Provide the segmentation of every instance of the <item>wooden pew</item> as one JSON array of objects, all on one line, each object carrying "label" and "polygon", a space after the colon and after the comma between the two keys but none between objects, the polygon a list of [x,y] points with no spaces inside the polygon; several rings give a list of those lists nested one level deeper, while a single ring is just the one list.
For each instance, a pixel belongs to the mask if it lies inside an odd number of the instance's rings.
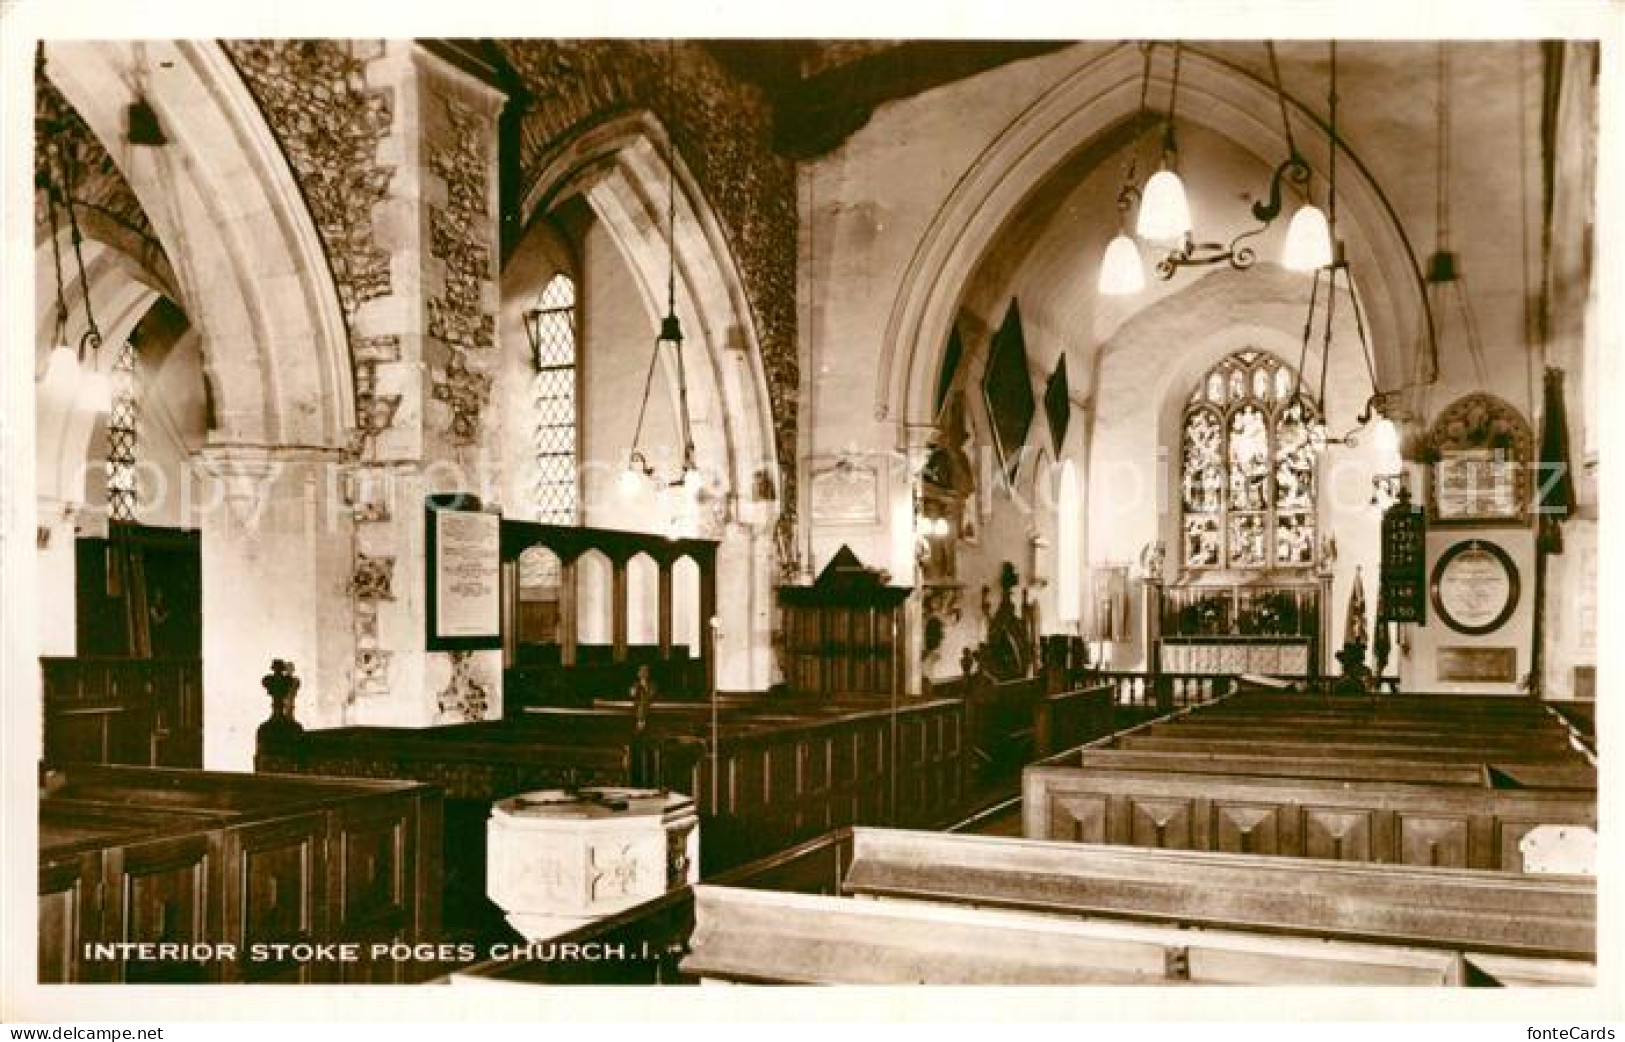
[{"label": "wooden pew", "polygon": [[1436,762],[1481,762],[1488,758],[1507,762],[1540,763],[1582,762],[1575,750],[1564,748],[1530,749],[1507,747],[1488,750],[1481,746],[1383,741],[1379,738],[1319,742],[1301,737],[1267,742],[1255,739],[1204,737],[1177,737],[1149,734],[1123,736],[1113,744],[1119,748],[1176,752],[1241,755],[1258,754],[1287,757],[1332,754],[1347,757],[1401,759]]},{"label": "wooden pew", "polygon": [[1459,955],[1425,949],[1073,919],[922,902],[870,901],[701,885],[695,887],[695,927],[682,971],[705,980],[743,983],[1077,985],[1245,984],[1435,986],[1464,984],[1465,970]]},{"label": "wooden pew", "polygon": [[1031,767],[1024,773],[1023,826],[1025,837],[1154,847],[1511,871],[1523,870],[1519,839],[1540,824],[1596,825],[1596,802],[1593,794],[1558,790],[1477,790],[1461,786],[1049,767]]},{"label": "wooden pew", "polygon": [[1452,784],[1483,788],[1596,789],[1596,769],[1587,764],[1527,764],[1503,762],[1455,762],[1346,757],[1333,755],[1281,757],[1261,753],[1248,755],[1200,754],[1134,749],[1087,748],[1053,765],[1062,766],[1215,774],[1386,781],[1419,784]]},{"label": "wooden pew", "polygon": [[1578,877],[1524,876],[1463,870],[1283,859],[1260,856],[1160,850],[862,828],[853,830],[852,860],[843,888],[848,895],[930,901],[1081,916],[1386,943],[1542,959],[1596,960],[1596,884]]},{"label": "wooden pew", "polygon": [[[433,788],[408,783],[257,776],[224,772],[74,765],[50,772],[39,805],[39,978],[41,982],[203,983],[208,982],[359,983],[417,981],[431,968],[423,962],[372,957],[372,943],[413,945],[440,941],[441,798]],[[356,962],[253,955],[253,944],[357,944]],[[177,958],[166,958],[156,949],[103,956],[94,942],[183,943],[191,946]],[[220,945],[234,945],[235,957],[220,956]]]}]

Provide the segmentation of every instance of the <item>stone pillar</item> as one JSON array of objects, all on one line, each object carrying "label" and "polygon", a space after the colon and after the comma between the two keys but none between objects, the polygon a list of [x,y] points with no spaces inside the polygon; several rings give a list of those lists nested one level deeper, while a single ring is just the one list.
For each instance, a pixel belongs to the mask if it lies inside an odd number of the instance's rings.
[{"label": "stone pillar", "polygon": [[256,680],[267,662],[278,659],[294,661],[306,687],[298,709],[300,722],[311,727],[335,726],[345,722],[351,651],[347,581],[353,527],[336,481],[335,454],[296,449],[213,447],[202,450],[194,460],[206,494],[200,507],[202,560],[204,768],[220,770],[252,770],[255,731],[266,718],[268,706]]},{"label": "stone pillar", "polygon": [[80,504],[45,496],[37,497],[37,520],[36,599],[34,607],[39,644],[38,654],[42,656],[73,656],[76,651],[76,558],[77,518]]},{"label": "stone pillar", "polygon": [[721,627],[716,666],[717,688],[725,692],[758,692],[767,690],[774,682],[773,632],[776,567],[772,521],[756,524],[733,521],[725,525],[717,554],[717,612]]},{"label": "stone pillar", "polygon": [[492,375],[497,367],[497,119],[505,97],[409,41],[387,41],[379,57],[365,66],[368,84],[393,98],[394,117],[379,147],[379,163],[392,171],[387,190],[371,212],[373,237],[390,258],[387,285],[356,305],[352,321],[363,429],[348,485],[357,536],[350,566],[354,647],[351,722],[415,727],[499,716],[501,700],[501,656],[498,650],[454,654],[428,651],[426,625],[425,497],[437,493],[467,493],[500,508],[501,429],[491,402]]}]

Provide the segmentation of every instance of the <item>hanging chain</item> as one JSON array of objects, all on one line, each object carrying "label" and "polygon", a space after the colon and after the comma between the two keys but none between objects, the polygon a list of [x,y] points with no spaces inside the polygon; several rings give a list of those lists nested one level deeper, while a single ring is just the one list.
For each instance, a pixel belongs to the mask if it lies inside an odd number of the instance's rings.
[{"label": "hanging chain", "polygon": [[1437,88],[1436,152],[1438,156],[1436,178],[1436,252],[1441,254],[1449,251],[1450,234],[1449,225],[1449,193],[1451,100],[1449,54],[1442,40],[1437,46],[1436,72]]},{"label": "hanging chain", "polygon": [[1287,143],[1289,156],[1296,157],[1298,152],[1293,135],[1274,43],[1267,40],[1266,46],[1285,138]]}]

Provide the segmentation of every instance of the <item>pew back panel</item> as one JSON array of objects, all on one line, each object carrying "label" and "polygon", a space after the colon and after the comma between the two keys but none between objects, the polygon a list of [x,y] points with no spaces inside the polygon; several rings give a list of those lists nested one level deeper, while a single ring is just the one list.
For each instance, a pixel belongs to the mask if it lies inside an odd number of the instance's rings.
[{"label": "pew back panel", "polygon": [[1307,779],[1160,773],[1122,770],[1033,767],[1024,773],[1024,833],[1027,837],[1164,848],[1513,871],[1522,871],[1521,837],[1539,824],[1596,825],[1595,799],[1586,794],[1560,791],[1478,790],[1460,787]]},{"label": "pew back panel", "polygon": [[1458,955],[1410,948],[1089,921],[908,901],[863,901],[702,885],[695,887],[695,929],[682,971],[705,979],[756,983],[885,984],[1166,984],[1170,983],[1428,985],[1459,984],[1463,975]]},{"label": "pew back panel", "polygon": [[1388,865],[1379,866],[1216,853],[1160,850],[862,828],[853,831],[853,860],[844,883],[845,892],[861,896],[901,898],[1166,923],[1564,959],[1596,958],[1596,888],[1594,880]]}]

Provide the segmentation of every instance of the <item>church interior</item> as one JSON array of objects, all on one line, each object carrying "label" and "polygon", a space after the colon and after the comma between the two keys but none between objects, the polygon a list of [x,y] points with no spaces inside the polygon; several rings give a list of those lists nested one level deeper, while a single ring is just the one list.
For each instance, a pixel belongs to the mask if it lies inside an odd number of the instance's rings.
[{"label": "church interior", "polygon": [[33,51],[33,354],[7,350],[6,367],[31,385],[7,490],[34,509],[31,609],[6,604],[38,742],[37,980],[42,983],[833,984],[1597,985],[1599,470],[1608,370],[1598,252],[1599,40],[46,39]]}]

